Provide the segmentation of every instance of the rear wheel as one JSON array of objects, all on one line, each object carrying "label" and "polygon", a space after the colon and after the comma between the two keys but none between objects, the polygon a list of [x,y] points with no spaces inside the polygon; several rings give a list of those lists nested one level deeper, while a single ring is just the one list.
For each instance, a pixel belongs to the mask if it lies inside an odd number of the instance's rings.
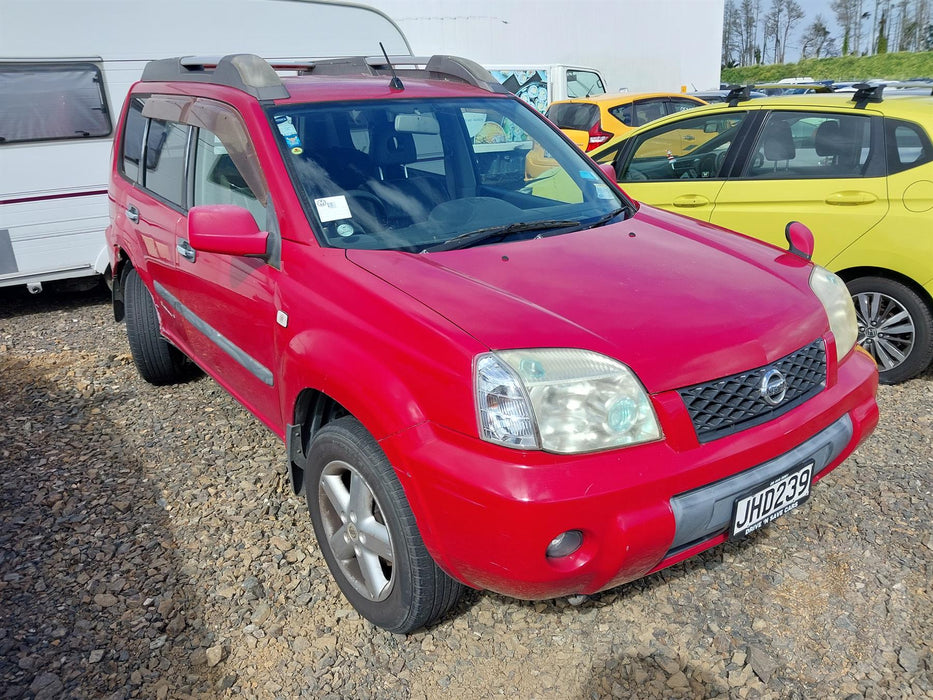
[{"label": "rear wheel", "polygon": [[127,272],[124,282],[124,296],[125,312],[128,340],[134,362],[141,376],[149,383],[159,385],[175,383],[187,378],[189,371],[187,359],[178,349],[171,345],[161,336],[157,312],[150,293],[134,268]]},{"label": "rear wheel", "polygon": [[925,370],[933,357],[933,317],[929,307],[919,295],[907,286],[894,280],[878,277],[864,277],[850,281],[847,286],[853,298],[859,327],[858,343],[872,355],[878,364],[880,382],[890,384],[905,381]]},{"label": "rear wheel", "polygon": [[324,426],[312,439],[304,482],[306,498],[321,551],[340,589],[361,615],[376,625],[395,633],[409,633],[434,622],[456,602],[462,591],[462,585],[449,577],[436,565],[425,547],[403,490],[390,463],[374,439],[355,418],[344,417]]}]

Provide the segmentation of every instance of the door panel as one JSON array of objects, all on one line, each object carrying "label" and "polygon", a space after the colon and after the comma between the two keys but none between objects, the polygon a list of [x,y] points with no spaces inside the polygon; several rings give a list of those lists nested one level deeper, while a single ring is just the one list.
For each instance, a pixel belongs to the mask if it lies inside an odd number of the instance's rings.
[{"label": "door panel", "polygon": [[872,117],[862,115],[774,111],[766,118],[741,176],[726,182],[718,195],[711,221],[786,248],[784,233],[788,221],[801,221],[813,231],[815,242],[814,261],[825,265],[881,220],[888,208],[886,180],[881,173],[876,177],[863,176],[873,170],[873,160],[882,156],[872,148]]},{"label": "door panel", "polygon": [[[187,229],[179,228],[172,243],[176,253],[178,281],[177,300],[182,308],[192,352],[233,395],[271,426],[281,426],[278,388],[274,380],[276,350],[275,341],[276,315],[275,298],[278,270],[265,259],[236,256],[194,250],[187,241]],[[195,130],[191,168],[191,205],[230,204],[248,209],[261,229],[269,230],[271,209],[260,171],[248,171],[247,162],[258,162],[254,155],[244,157],[243,149],[251,149],[251,143],[238,117],[229,107],[217,105],[215,119],[210,118],[215,103],[200,99],[190,118],[199,124],[221,122],[220,136],[203,126]],[[229,138],[224,130],[241,129],[240,138]],[[256,188],[264,189],[259,198],[253,193]]]},{"label": "door panel", "polygon": [[637,200],[706,221],[710,220],[718,196],[723,186],[728,157],[747,118],[747,113],[730,111],[703,115],[648,130],[634,137],[624,149],[616,166],[620,184],[627,193]]}]

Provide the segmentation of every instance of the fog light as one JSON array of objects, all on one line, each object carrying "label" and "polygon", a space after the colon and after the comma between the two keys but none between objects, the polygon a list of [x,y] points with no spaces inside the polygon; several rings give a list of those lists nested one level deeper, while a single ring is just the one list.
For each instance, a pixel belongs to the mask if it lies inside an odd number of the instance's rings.
[{"label": "fog light", "polygon": [[567,556],[573,553],[579,549],[583,541],[583,533],[578,530],[571,530],[561,534],[554,538],[548,546],[546,552],[547,557],[552,558],[558,558]]}]

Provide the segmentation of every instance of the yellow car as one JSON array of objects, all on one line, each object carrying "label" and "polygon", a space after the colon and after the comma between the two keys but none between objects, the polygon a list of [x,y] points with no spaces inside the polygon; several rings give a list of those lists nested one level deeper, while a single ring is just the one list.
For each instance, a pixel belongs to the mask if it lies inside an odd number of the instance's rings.
[{"label": "yellow car", "polygon": [[591,97],[564,100],[552,102],[546,113],[547,118],[565,133],[585,151],[590,151],[612,138],[664,116],[706,104],[703,100],[682,93],[616,93],[599,95]]},{"label": "yellow car", "polygon": [[748,100],[738,89],[728,103],[703,107],[665,118],[616,138],[589,154],[598,162],[612,164],[621,187],[636,200],[716,224],[781,246],[786,223],[798,219],[812,230],[815,240],[814,260],[840,275],[846,282],[855,302],[859,326],[859,343],[876,358],[882,382],[891,383],[907,380],[928,368],[933,353],[933,96],[884,97],[883,88],[865,86],[854,94],[800,95]]}]

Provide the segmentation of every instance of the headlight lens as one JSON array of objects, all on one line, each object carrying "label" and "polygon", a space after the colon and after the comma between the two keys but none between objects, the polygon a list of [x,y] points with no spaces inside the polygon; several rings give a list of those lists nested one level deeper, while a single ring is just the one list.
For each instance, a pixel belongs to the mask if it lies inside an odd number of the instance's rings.
[{"label": "headlight lens", "polygon": [[858,328],[856,314],[851,295],[842,279],[833,273],[819,266],[814,266],[809,279],[810,287],[822,303],[826,312],[831,330],[835,338],[837,353],[837,361],[841,360],[854,346],[858,336]]},{"label": "headlight lens", "polygon": [[479,430],[482,438],[498,444],[524,449],[538,449],[565,454],[586,452],[658,440],[661,436],[660,427],[646,392],[630,369],[617,361],[593,352],[574,349],[533,349],[503,351],[479,356],[476,363],[475,384]]}]

